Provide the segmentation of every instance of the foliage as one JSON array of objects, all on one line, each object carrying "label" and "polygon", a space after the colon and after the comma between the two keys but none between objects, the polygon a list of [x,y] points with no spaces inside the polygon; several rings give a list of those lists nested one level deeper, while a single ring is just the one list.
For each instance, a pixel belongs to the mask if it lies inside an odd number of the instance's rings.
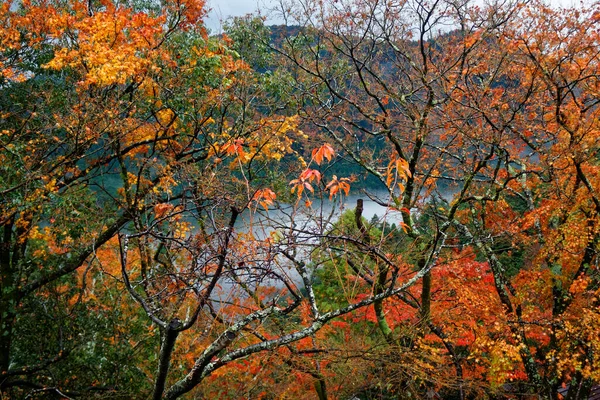
[{"label": "foliage", "polygon": [[[223,37],[209,37],[203,27],[204,1],[27,1],[2,3],[0,11],[0,388],[3,397],[234,398],[512,398],[532,396],[558,400],[558,390],[569,388],[566,399],[584,399],[600,378],[598,245],[600,239],[599,156],[600,102],[598,5],[557,10],[537,2],[476,5],[446,1],[309,0],[281,8],[289,27],[265,27],[262,18],[246,17],[231,20]],[[382,217],[365,219],[364,200],[344,204],[355,189],[387,210]]]},{"label": "foliage", "polygon": [[[294,71],[294,88],[304,100],[299,110],[306,131],[323,133],[344,153],[388,188],[389,196],[378,201],[402,214],[404,234],[370,236],[359,219],[349,238],[331,238],[334,257],[319,273],[325,286],[316,290],[332,294],[334,302],[352,288],[381,293],[401,275],[426,270],[422,284],[374,305],[369,321],[377,325],[389,350],[380,362],[410,372],[390,383],[388,370],[372,365],[384,387],[399,394],[411,386],[418,396],[426,397],[432,391],[459,398],[507,395],[519,392],[534,393],[545,398],[556,398],[559,387],[570,384],[581,388],[580,399],[597,379],[596,341],[587,335],[597,329],[587,315],[597,315],[597,215],[598,51],[597,7],[554,10],[540,3],[491,5],[481,8],[445,3],[354,1],[308,2],[285,13],[287,23],[302,26],[296,36],[270,44],[285,69]],[[420,364],[409,358],[418,342]],[[437,33],[447,25],[458,27],[454,32]],[[324,349],[341,343],[324,338]],[[346,282],[329,278],[346,274]]]}]

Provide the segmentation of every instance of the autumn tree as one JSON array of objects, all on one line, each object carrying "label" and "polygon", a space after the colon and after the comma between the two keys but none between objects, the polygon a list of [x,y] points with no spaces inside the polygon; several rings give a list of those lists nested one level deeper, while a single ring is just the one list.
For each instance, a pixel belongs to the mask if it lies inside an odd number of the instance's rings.
[{"label": "autumn tree", "polygon": [[[522,10],[500,35],[499,46],[491,53],[496,60],[495,75],[485,74],[483,84],[471,84],[463,103],[479,117],[490,132],[495,132],[505,154],[505,166],[499,177],[505,189],[502,195],[490,191],[470,207],[472,220],[457,227],[469,239],[478,253],[487,260],[493,273],[497,293],[507,315],[505,332],[511,332],[512,338],[497,340],[518,349],[528,388],[546,398],[557,398],[558,388],[570,385],[567,398],[585,398],[597,376],[596,339],[588,335],[596,330],[598,277],[597,262],[597,215],[595,195],[597,179],[594,171],[597,167],[596,145],[598,102],[598,54],[597,7],[576,9],[554,10],[540,4],[532,4]],[[522,254],[520,269],[509,268],[507,253]]]},{"label": "autumn tree", "polygon": [[[597,8],[555,11],[541,4],[491,4],[484,7],[450,2],[306,1],[297,7],[283,5],[283,17],[288,24],[300,27],[297,35],[277,39],[270,44],[283,68],[277,70],[291,82],[289,94],[296,100],[305,133],[324,134],[367,174],[376,177],[388,193],[383,197],[365,193],[403,216],[399,234],[371,237],[356,207],[356,226],[352,235],[323,238],[330,241],[330,258],[362,280],[373,294],[386,290],[407,263],[408,270],[427,271],[420,289],[395,298],[419,318],[394,319],[393,304],[375,301],[373,318],[386,342],[403,354],[411,352],[402,339],[403,325],[414,323],[417,332],[446,355],[446,364],[455,370],[454,387],[459,396],[467,396],[466,373],[480,381],[472,387],[486,387],[484,394],[524,391],[556,399],[559,387],[573,384],[569,396],[582,399],[595,378],[594,310],[597,287],[595,215],[595,138],[597,118]],[[480,294],[478,290],[495,296],[474,300],[469,312],[458,315],[447,309],[446,304]],[[446,286],[448,265],[459,265],[462,258],[465,268],[455,287]],[[463,331],[453,329],[449,315],[464,319]],[[487,277],[485,283],[469,278],[474,268]],[[464,342],[477,331],[478,340]],[[425,377],[422,390],[432,387]],[[489,301],[487,310],[475,307]],[[475,330],[474,320],[484,324]]]},{"label": "autumn tree", "polygon": [[[305,2],[285,15],[289,24],[302,26],[301,32],[273,46],[289,73],[304,123],[316,132],[323,132],[366,174],[376,178],[386,195],[367,194],[372,198],[401,215],[400,230],[402,235],[371,237],[361,222],[360,210],[357,206],[357,233],[352,237],[368,247],[355,246],[351,241],[333,246],[332,258],[343,260],[372,288],[373,293],[381,293],[394,283],[397,276],[411,270],[425,273],[420,295],[413,303],[423,329],[445,335],[431,320],[432,267],[440,262],[440,253],[455,234],[453,223],[462,207],[471,200],[482,172],[494,165],[499,150],[493,142],[486,142],[464,130],[451,130],[447,109],[459,83],[457,79],[469,71],[468,61],[474,48],[485,45],[509,16],[513,8],[490,7],[482,11],[466,3],[459,6],[450,2],[400,2],[356,1],[352,2]],[[388,322],[385,303],[377,301],[374,306],[377,323],[385,340],[395,346],[402,341],[397,332],[399,327]],[[428,219],[416,217],[429,207],[439,210]],[[458,380],[462,380],[460,364],[454,364]],[[447,27],[459,27],[450,34]],[[401,247],[403,255],[392,249]]]},{"label": "autumn tree", "polygon": [[[331,320],[399,292],[418,281],[425,270],[363,298],[324,312],[314,298],[312,271],[308,270],[306,254],[330,244],[318,241],[331,227],[322,223],[315,232],[305,216],[303,196],[316,191],[326,198],[349,193],[349,178],[324,177],[319,170],[334,159],[335,149],[323,140],[303,157],[293,143],[304,139],[297,114],[280,104],[284,80],[257,75],[232,47],[231,38],[209,38],[201,24],[204,2],[186,0],[161,4],[132,2],[5,2],[1,9],[0,83],[2,199],[1,208],[0,389],[11,396],[89,397],[96,394],[128,397],[177,398],[201,386],[209,376],[252,355],[277,348],[295,352],[291,344],[312,336]],[[259,211],[275,207],[278,197],[292,199],[293,210],[260,233]],[[305,224],[305,231],[288,229],[300,221]]]},{"label": "autumn tree", "polygon": [[[560,389],[570,399],[584,399],[598,377],[598,139],[598,7],[556,10],[537,3],[470,4],[443,1],[305,1],[280,7],[289,34],[277,38],[258,18],[233,19],[223,37],[209,37],[202,26],[204,2],[184,0],[159,5],[151,2],[5,2],[0,9],[0,203],[0,390],[13,398],[26,395],[178,398],[187,394],[224,397],[283,395],[328,398],[337,393],[349,396],[407,393],[421,398],[432,394],[462,398],[530,394],[556,400]],[[353,185],[388,211],[381,218],[364,219],[364,201],[343,205]],[[300,383],[285,382],[288,373]]]},{"label": "autumn tree", "polygon": [[[86,320],[86,309],[80,305],[74,272],[90,265],[97,250],[133,219],[133,214],[153,205],[139,203],[150,190],[159,198],[171,191],[172,183],[164,155],[183,151],[181,147],[173,151],[172,111],[161,105],[158,97],[160,72],[173,62],[165,48],[175,39],[175,33],[195,26],[204,13],[201,2],[182,2],[167,4],[160,12],[123,4],[87,2],[56,3],[52,2],[4,2],[2,6],[2,75],[1,79],[2,145],[1,272],[2,278],[0,360],[1,387],[4,391],[14,387],[28,387],[39,391],[58,392],[63,384],[73,389],[119,385],[119,379],[131,380],[131,375],[110,377],[112,365],[100,363],[87,382],[66,385],[85,373],[61,365],[88,357],[96,324],[108,326],[105,335],[111,336],[111,320],[98,313],[96,320]],[[152,152],[156,159],[152,176],[146,175],[143,165],[150,162]],[[137,192],[123,192],[124,181],[136,186]],[[182,153],[191,163],[199,153]]]}]

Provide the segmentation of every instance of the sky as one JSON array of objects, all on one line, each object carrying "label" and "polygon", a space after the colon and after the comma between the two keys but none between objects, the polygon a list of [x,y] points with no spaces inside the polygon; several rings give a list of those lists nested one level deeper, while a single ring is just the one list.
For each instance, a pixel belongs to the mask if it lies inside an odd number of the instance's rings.
[{"label": "sky", "polygon": [[277,3],[276,1],[272,0],[208,0],[208,7],[211,9],[205,22],[212,33],[219,33],[221,24],[220,21],[226,19],[231,16],[242,16],[251,13],[255,13],[257,9],[265,10]]},{"label": "sky", "polygon": [[[255,13],[257,9],[266,10],[275,6],[280,1],[276,0],[208,0],[208,5],[211,10],[208,15],[206,22],[207,27],[211,30],[211,33],[221,33],[221,25],[220,21],[232,16],[242,16],[251,13]],[[552,5],[559,6],[578,6],[581,0],[549,0]],[[281,21],[273,20],[267,20],[267,24],[273,24],[282,23]],[[590,3],[594,0],[584,0],[584,2]]]}]

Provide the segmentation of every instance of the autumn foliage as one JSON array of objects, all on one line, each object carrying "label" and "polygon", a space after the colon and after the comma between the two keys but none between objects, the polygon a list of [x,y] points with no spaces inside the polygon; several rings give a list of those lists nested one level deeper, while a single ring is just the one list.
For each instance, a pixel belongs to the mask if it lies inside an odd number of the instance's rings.
[{"label": "autumn foliage", "polygon": [[[600,380],[600,272],[597,267],[600,236],[600,11],[598,4],[561,10],[536,2],[489,3],[356,0],[305,1],[279,10],[289,27],[266,27],[262,19],[249,16],[228,21],[225,34],[212,37],[203,25],[207,5],[202,0],[134,1],[3,1],[0,21],[0,398],[245,398],[268,399],[501,398],[586,399]],[[377,204],[380,215],[367,215],[366,203]]]}]

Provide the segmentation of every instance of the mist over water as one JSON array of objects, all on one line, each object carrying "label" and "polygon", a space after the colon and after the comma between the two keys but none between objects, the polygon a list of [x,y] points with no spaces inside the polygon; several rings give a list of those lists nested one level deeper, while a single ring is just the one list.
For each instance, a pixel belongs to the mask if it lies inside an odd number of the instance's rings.
[{"label": "mist over water", "polygon": [[[402,221],[401,213],[388,208],[371,199],[364,194],[351,194],[351,195],[331,200],[329,198],[313,199],[309,208],[302,199],[299,206],[288,204],[281,204],[268,210],[263,209],[259,207],[255,210],[245,210],[234,227],[241,232],[247,232],[251,230],[257,238],[264,238],[274,230],[288,229],[292,227],[301,231],[316,230],[321,230],[325,231],[338,220],[339,216],[346,211],[355,209],[358,199],[363,199],[363,217],[371,221],[375,216],[380,224],[397,224]],[[384,203],[388,197],[387,191],[374,192],[376,198]]]}]

